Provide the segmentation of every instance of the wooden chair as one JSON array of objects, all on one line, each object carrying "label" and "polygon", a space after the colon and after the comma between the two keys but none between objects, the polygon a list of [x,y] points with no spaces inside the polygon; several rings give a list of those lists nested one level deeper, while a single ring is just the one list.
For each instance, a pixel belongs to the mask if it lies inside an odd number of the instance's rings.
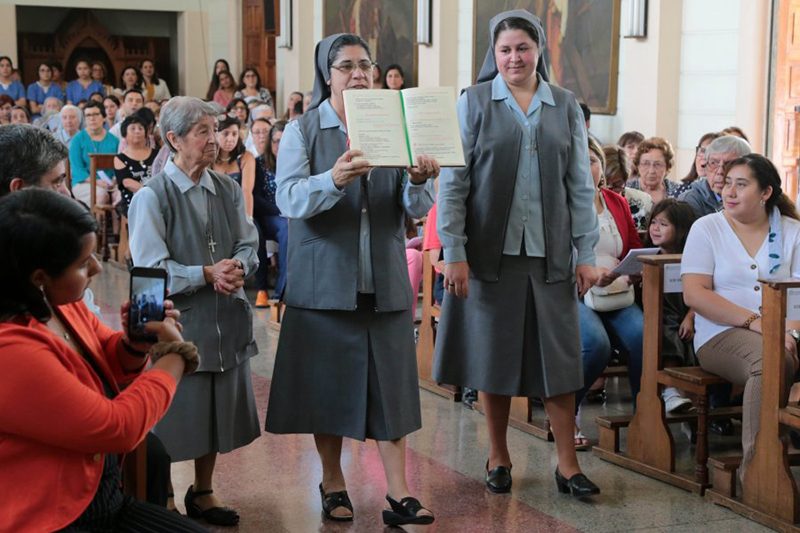
[{"label": "wooden chair", "polygon": [[281,301],[276,299],[272,299],[268,301],[269,305],[269,326],[275,330],[280,330],[283,317],[286,308],[285,304]]},{"label": "wooden chair", "polygon": [[760,428],[756,440],[754,456],[745,474],[741,497],[737,497],[736,484],[736,473],[741,457],[730,457],[710,462],[715,485],[706,494],[707,499],[778,531],[800,531],[800,493],[789,466],[800,464],[800,457],[797,452],[789,454],[786,440],[781,436],[782,426],[800,430],[800,409],[795,405],[789,406],[786,401],[784,355],[785,324],[787,315],[788,291],[800,289],[800,279],[780,282],[762,282],[762,328],[763,334],[762,393],[760,415]]},{"label": "wooden chair", "polygon": [[[709,414],[708,407],[709,387],[726,381],[697,367],[663,368],[661,357],[663,318],[663,294],[665,290],[665,266],[679,264],[681,255],[640,256],[640,261],[644,263],[643,282],[644,323],[643,352],[643,368],[635,415],[597,417],[600,441],[593,449],[596,456],[608,461],[682,488],[702,494],[708,486],[708,442],[707,429],[709,417],[740,416],[741,408],[721,408]],[[674,442],[668,424],[692,421],[697,421],[697,438],[694,474],[690,475],[676,472]],[[675,387],[692,395],[697,414],[666,415],[661,393],[662,387]],[[620,451],[620,429],[628,427],[625,452]]]},{"label": "wooden chair", "polygon": [[147,444],[145,439],[132,451],[125,455],[123,466],[123,482],[125,494],[129,495],[141,501],[146,501],[146,479],[147,457]]},{"label": "wooden chair", "polygon": [[113,235],[113,222],[115,214],[115,208],[111,205],[97,205],[96,200],[96,195],[97,173],[100,169],[113,168],[116,154],[98,154],[90,154],[90,171],[89,175],[90,195],[90,209],[97,219],[99,227],[97,245],[97,252],[101,254],[103,261],[107,261],[111,255],[111,251],[109,233],[109,225],[111,225]]},{"label": "wooden chair", "polygon": [[422,301],[422,318],[419,327],[419,335],[416,348],[419,383],[422,388],[436,394],[454,401],[461,401],[461,388],[436,383],[432,378],[432,369],[435,347],[437,321],[441,313],[441,308],[435,303],[434,288],[437,274],[430,260],[429,254],[426,250],[423,254]]},{"label": "wooden chair", "polygon": [[123,268],[127,269],[128,265],[127,261],[130,256],[128,226],[128,219],[124,216],[120,216],[119,240],[116,246],[114,246],[114,253],[112,254],[112,258],[117,265]]}]

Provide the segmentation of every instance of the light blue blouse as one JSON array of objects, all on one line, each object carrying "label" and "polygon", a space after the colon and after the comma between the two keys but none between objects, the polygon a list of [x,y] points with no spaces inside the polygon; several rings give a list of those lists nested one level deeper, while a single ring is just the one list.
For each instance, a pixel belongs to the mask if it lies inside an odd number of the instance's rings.
[{"label": "light blue blouse", "polygon": [[[538,88],[526,112],[522,111],[499,73],[492,81],[492,100],[503,100],[522,130],[523,134],[519,159],[516,163],[516,181],[505,234],[503,251],[504,255],[520,255],[524,241],[526,256],[545,257],[545,246],[537,133],[543,105],[555,105],[550,85],[539,77]],[[442,169],[440,188],[460,197],[451,210],[438,212],[439,236],[443,246],[445,263],[467,261],[465,246],[467,238],[462,231],[457,233],[449,228],[463,228],[466,215],[466,200],[470,191],[469,180],[455,183],[456,179],[453,169]],[[590,171],[588,158],[586,157],[587,135],[582,114],[578,111],[571,118],[573,131],[567,178],[567,189],[580,190],[585,187]],[[593,246],[596,239],[596,215],[593,209],[578,209],[571,204],[562,207],[571,211],[572,242],[577,250],[577,264],[595,264]],[[465,129],[468,122],[469,109],[467,96],[464,92],[458,99],[457,112],[462,131],[462,142],[467,163],[471,160],[477,133]],[[509,168],[515,163],[509,161]]]},{"label": "light blue blouse", "polygon": [[[292,121],[287,126],[282,136],[276,167],[277,203],[282,215],[288,218],[303,219],[310,218],[333,207],[346,193],[337,188],[333,180],[332,169],[316,175],[311,175],[305,140],[297,121]],[[359,263],[359,293],[375,293],[372,269],[370,237],[370,225],[367,201],[362,198],[362,207],[360,223]],[[433,184],[431,179],[424,184],[414,185],[406,176],[403,192],[403,205],[409,217],[423,218],[433,204]],[[346,138],[346,129],[328,100],[319,105],[320,129],[338,128],[342,135]]]}]

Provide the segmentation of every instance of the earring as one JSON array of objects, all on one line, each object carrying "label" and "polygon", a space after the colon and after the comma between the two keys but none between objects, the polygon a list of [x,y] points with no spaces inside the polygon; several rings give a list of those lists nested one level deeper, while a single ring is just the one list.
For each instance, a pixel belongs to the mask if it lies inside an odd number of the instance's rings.
[{"label": "earring", "polygon": [[760,202],[761,207],[762,206],[765,206],[765,202],[766,204],[765,200],[762,199]]}]

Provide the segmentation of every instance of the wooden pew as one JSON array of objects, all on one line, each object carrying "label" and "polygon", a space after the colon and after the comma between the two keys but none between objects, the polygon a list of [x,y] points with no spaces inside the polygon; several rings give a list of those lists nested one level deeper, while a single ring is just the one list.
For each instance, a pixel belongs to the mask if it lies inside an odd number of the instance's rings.
[{"label": "wooden pew", "polygon": [[[640,256],[640,261],[644,263],[643,282],[644,325],[641,388],[637,398],[636,414],[632,415],[597,417],[600,442],[593,449],[596,456],[608,461],[682,488],[702,494],[709,484],[707,466],[708,452],[707,425],[709,417],[739,416],[740,408],[723,408],[709,414],[707,401],[710,386],[725,381],[697,367],[664,368],[661,358],[663,319],[663,294],[665,290],[665,267],[680,264],[680,255]],[[695,451],[695,468],[692,476],[675,471],[674,439],[668,425],[697,419],[697,443]],[[661,390],[666,386],[674,386],[692,395],[697,414],[666,415]],[[625,452],[620,450],[620,429],[628,427]]]},{"label": "wooden pew", "polygon": [[429,254],[426,250],[423,254],[423,262],[422,318],[419,327],[419,335],[416,348],[419,384],[424,389],[454,401],[461,401],[461,391],[459,387],[439,384],[432,379],[432,369],[435,347],[437,321],[441,313],[441,308],[435,303],[434,290],[435,282],[437,274],[430,260]]},{"label": "wooden pew", "polygon": [[90,209],[95,216],[98,222],[97,252],[101,254],[103,261],[108,261],[111,255],[110,238],[108,230],[109,223],[113,227],[113,221],[115,214],[115,208],[111,205],[98,205],[96,202],[96,195],[97,173],[99,169],[113,168],[116,154],[104,154],[96,153],[90,155],[90,171],[89,175],[90,193]]},{"label": "wooden pew", "polygon": [[722,480],[706,493],[707,499],[778,531],[800,531],[800,493],[789,466],[800,464],[800,457],[797,453],[789,454],[787,441],[781,437],[783,426],[800,430],[800,409],[795,405],[789,406],[785,399],[788,395],[784,385],[785,370],[783,362],[785,350],[784,345],[788,297],[787,291],[800,289],[800,279],[781,282],[762,282],[762,327],[763,333],[762,396],[760,412],[760,428],[756,440],[754,456],[745,474],[741,497],[737,497],[736,484],[736,473],[740,458],[736,457],[711,462],[713,478]]}]

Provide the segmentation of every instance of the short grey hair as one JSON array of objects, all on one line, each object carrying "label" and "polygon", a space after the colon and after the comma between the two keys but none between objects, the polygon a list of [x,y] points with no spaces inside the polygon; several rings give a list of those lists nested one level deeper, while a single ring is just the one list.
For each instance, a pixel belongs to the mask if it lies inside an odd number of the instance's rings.
[{"label": "short grey hair", "polygon": [[267,104],[262,104],[255,107],[251,112],[251,117],[253,120],[260,117],[261,114],[268,111],[274,116],[274,108]]},{"label": "short grey hair", "polygon": [[82,121],[82,110],[78,107],[74,105],[70,104],[66,104],[61,108],[60,113],[62,116],[65,111],[75,111],[81,119]]},{"label": "short grey hair", "polygon": [[196,97],[184,96],[175,96],[162,106],[159,118],[159,128],[163,140],[173,154],[177,151],[167,138],[167,133],[171,131],[179,138],[187,135],[194,125],[198,123],[205,116],[216,117],[219,113],[215,106]]},{"label": "short grey hair", "polygon": [[733,153],[737,158],[752,153],[752,149],[749,143],[743,139],[739,137],[731,135],[724,135],[712,141],[706,148],[706,159],[712,155],[724,153]]},{"label": "short grey hair", "polygon": [[47,130],[26,124],[0,125],[0,151],[3,155],[0,159],[0,196],[10,193],[10,183],[15,178],[21,179],[26,187],[38,186],[43,175],[50,171],[60,162],[65,160],[68,156],[68,149]]}]

